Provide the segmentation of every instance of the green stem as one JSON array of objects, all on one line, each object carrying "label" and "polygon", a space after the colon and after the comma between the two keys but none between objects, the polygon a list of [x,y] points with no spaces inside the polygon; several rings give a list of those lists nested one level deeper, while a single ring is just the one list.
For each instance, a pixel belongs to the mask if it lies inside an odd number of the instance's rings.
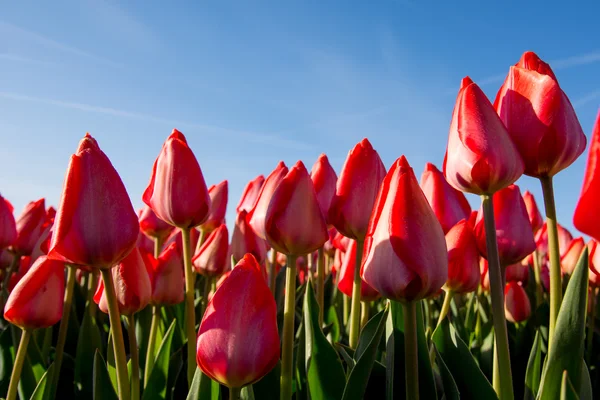
[{"label": "green stem", "polygon": [[346,328],[347,331],[348,327],[348,323],[350,311],[350,303],[351,299],[350,297],[343,294],[343,324]]},{"label": "green stem", "polygon": [[271,257],[269,265],[269,268],[270,288],[273,294],[275,294],[276,286],[276,269],[277,257],[277,253],[273,248],[271,251]]},{"label": "green stem", "polygon": [[365,301],[366,302],[361,302],[361,320],[360,325],[361,329],[366,325],[369,319],[369,308],[370,304],[369,303]]},{"label": "green stem", "polygon": [[323,248],[322,247],[318,249],[317,270],[317,299],[319,306],[319,327],[322,327],[324,318],[324,294],[325,296],[324,290],[325,268],[325,260]]},{"label": "green stem", "polygon": [[536,309],[542,304],[543,300],[543,290],[541,278],[540,262],[539,255],[537,249],[533,254],[533,258],[534,264],[533,268],[536,287]]},{"label": "green stem", "polygon": [[241,388],[229,388],[229,399],[232,400],[239,400],[241,397]]},{"label": "green stem", "polygon": [[139,365],[139,352],[135,330],[135,323],[134,314],[127,316],[128,324],[128,334],[130,350],[131,364],[131,400],[139,400],[140,396],[140,388]]},{"label": "green stem", "polygon": [[151,372],[153,368],[155,360],[155,347],[156,337],[158,330],[158,326],[160,322],[160,306],[154,305],[152,308],[152,317],[147,350],[145,371],[144,372],[144,387],[146,387],[149,381]]},{"label": "green stem", "polygon": [[482,296],[482,289],[480,285],[476,293],[476,314],[475,335],[476,348],[481,350],[482,342],[482,328],[481,313],[480,306],[481,308],[480,296]]},{"label": "green stem", "polygon": [[587,365],[591,365],[592,358],[593,338],[595,326],[596,291],[595,288],[592,288],[591,295],[589,300],[591,303],[591,312],[589,315],[589,320],[587,338],[587,352],[586,359]]},{"label": "green stem", "polygon": [[280,400],[290,400],[292,396],[293,351],[295,320],[295,304],[296,282],[296,260],[297,256],[293,255],[287,255],[286,285],[284,309],[284,321],[282,343],[282,359],[280,383]]},{"label": "green stem", "polygon": [[154,244],[154,258],[157,259],[158,259],[161,253],[163,241],[160,237],[155,237],[153,238]]},{"label": "green stem", "polygon": [[[206,231],[204,230],[200,230],[200,236],[198,240],[194,254],[198,253],[201,247],[205,241],[208,235]],[[193,229],[195,228],[190,228]],[[191,247],[191,242],[190,245]]]},{"label": "green stem", "polygon": [[87,299],[87,305],[89,308],[90,317],[94,318],[96,315],[97,306],[93,299],[94,294],[98,284],[99,275],[97,271],[93,270],[88,273]]},{"label": "green stem", "polygon": [[446,293],[442,307],[440,310],[439,316],[436,327],[439,326],[444,319],[447,315],[450,309],[452,299],[454,294],[452,290],[448,290]]},{"label": "green stem", "polygon": [[507,329],[504,311],[504,291],[502,273],[498,253],[496,231],[494,216],[493,198],[489,195],[482,195],[482,201],[486,238],[487,254],[488,258],[489,270],[490,289],[492,304],[493,323],[498,351],[499,383],[494,388],[500,400],[512,400],[514,397],[511,370],[509,350]]},{"label": "green stem", "polygon": [[108,307],[110,323],[113,335],[113,342],[116,364],[116,369],[119,399],[124,400],[129,400],[130,396],[127,365],[126,360],[126,356],[118,304],[115,292],[112,274],[110,269],[102,269],[101,271],[104,284],[104,291]]},{"label": "green stem", "polygon": [[[188,385],[191,387],[196,366],[196,342],[195,319],[194,294],[194,273],[193,275],[191,256],[190,228],[181,228],[183,248],[185,280],[186,284],[185,293],[185,314],[187,345],[187,371]],[[202,232],[200,240],[204,234]]]},{"label": "green stem", "polygon": [[556,211],[554,196],[552,177],[544,177],[540,179],[542,187],[545,206],[546,219],[548,236],[549,267],[550,283],[550,318],[548,343],[551,344],[560,307],[562,300],[562,288],[560,262],[560,255],[558,239],[558,233]]},{"label": "green stem", "polygon": [[352,295],[350,315],[350,321],[349,344],[350,348],[355,349],[358,344],[358,341],[360,329],[360,313],[361,291],[361,285],[362,281],[360,275],[360,271],[364,242],[361,240],[356,240],[356,256],[354,272],[354,277]]},{"label": "green stem", "polygon": [[18,253],[13,253],[13,258],[10,265],[9,266],[5,271],[6,275],[4,277],[2,291],[4,299],[7,299],[8,297],[9,292],[8,287],[10,282],[10,278],[17,268],[21,257]]},{"label": "green stem", "polygon": [[17,395],[18,386],[23,365],[24,361],[26,357],[28,344],[31,336],[31,330],[27,329],[24,329],[21,337],[19,346],[14,363],[12,371],[11,378],[7,395],[6,400],[15,400]]},{"label": "green stem", "polygon": [[406,395],[406,399],[415,400],[419,400],[419,387],[418,364],[418,351],[417,328],[417,312],[416,308],[418,304],[415,300],[407,303],[403,303],[405,334],[405,361]]}]

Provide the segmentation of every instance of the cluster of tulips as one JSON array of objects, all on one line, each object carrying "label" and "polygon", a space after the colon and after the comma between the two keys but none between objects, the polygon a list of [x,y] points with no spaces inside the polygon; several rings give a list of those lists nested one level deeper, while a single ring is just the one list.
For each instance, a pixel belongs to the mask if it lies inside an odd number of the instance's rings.
[{"label": "cluster of tulips", "polygon": [[[600,283],[600,214],[597,210],[600,193],[600,115],[594,131],[582,193],[574,215],[574,226],[593,239],[575,238],[557,222],[552,177],[572,164],[585,150],[586,138],[570,102],[548,64],[529,51],[511,69],[493,104],[470,78],[463,78],[454,109],[442,171],[428,162],[419,183],[407,159],[402,155],[387,170],[367,138],[350,151],[338,177],[325,155],[320,156],[309,173],[300,160],[290,169],[281,161],[265,180],[262,175],[248,183],[238,204],[231,237],[225,222],[229,182],[207,187],[199,164],[182,133],[174,129],[159,153],[143,196],[144,208],[136,213],[118,173],[93,137],[87,134],[70,160],[58,209],[46,208],[44,199],[30,203],[15,221],[11,204],[0,196],[0,235],[3,317],[0,338],[0,391],[8,400],[69,398],[122,399],[389,399],[590,399],[598,383],[599,344],[595,342],[598,287]],[[544,192],[545,222],[532,195],[514,184],[524,174],[538,178]],[[481,196],[481,208],[473,211],[463,192]]]}]

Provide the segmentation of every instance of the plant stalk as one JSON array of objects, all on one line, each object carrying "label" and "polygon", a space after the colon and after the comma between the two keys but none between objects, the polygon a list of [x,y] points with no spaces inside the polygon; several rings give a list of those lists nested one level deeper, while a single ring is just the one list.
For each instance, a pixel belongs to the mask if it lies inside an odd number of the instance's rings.
[{"label": "plant stalk", "polygon": [[276,270],[277,256],[277,252],[273,249],[271,249],[271,258],[269,264],[269,276],[270,282],[269,286],[273,294],[275,294],[276,287]]},{"label": "plant stalk", "polygon": [[280,400],[290,400],[292,396],[293,355],[294,334],[295,322],[295,304],[296,282],[296,260],[297,256],[293,255],[287,255],[286,285],[284,309],[284,320],[282,344],[282,359],[280,383]]},{"label": "plant stalk", "polygon": [[[196,339],[195,320],[194,291],[195,277],[192,268],[192,260],[190,236],[190,228],[181,228],[183,248],[185,280],[186,284],[185,293],[185,316],[187,344],[187,375],[189,388],[191,386],[196,367]],[[201,233],[200,242],[205,233]]]},{"label": "plant stalk", "polygon": [[23,329],[18,350],[16,356],[11,374],[11,378],[7,395],[6,400],[15,400],[17,395],[18,386],[22,370],[23,364],[25,360],[27,354],[27,350],[28,344],[30,340],[31,334],[31,330],[27,329]]},{"label": "plant stalk", "polygon": [[323,248],[322,247],[318,249],[317,268],[317,299],[319,306],[319,326],[321,329],[323,324],[324,318],[324,295],[325,265],[325,260]]},{"label": "plant stalk", "polygon": [[350,315],[350,321],[349,344],[350,348],[355,349],[358,344],[360,329],[360,314],[361,292],[361,286],[362,282],[360,272],[364,243],[362,240],[356,240],[356,256],[354,272],[354,277],[352,295]]},{"label": "plant stalk", "polygon": [[402,304],[404,313],[405,335],[405,357],[406,399],[413,400],[419,400],[418,351],[417,328],[417,309],[416,309],[418,302],[414,301]]},{"label": "plant stalk", "polygon": [[158,326],[160,322],[160,311],[161,307],[158,305],[154,305],[152,308],[152,317],[147,349],[146,362],[144,374],[144,386],[145,388],[148,384],[150,377],[155,361],[155,347],[156,337],[158,330]]},{"label": "plant stalk", "polygon": [[131,362],[131,400],[139,400],[140,396],[140,387],[139,364],[139,352],[135,330],[135,323],[134,314],[127,316],[128,324],[128,334],[130,350]]}]

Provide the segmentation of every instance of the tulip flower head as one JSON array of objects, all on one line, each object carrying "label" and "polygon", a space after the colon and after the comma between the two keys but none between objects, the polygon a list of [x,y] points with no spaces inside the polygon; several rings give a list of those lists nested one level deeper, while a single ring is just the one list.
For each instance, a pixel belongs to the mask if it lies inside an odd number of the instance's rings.
[{"label": "tulip flower head", "polygon": [[228,199],[228,181],[225,180],[216,185],[212,185],[208,190],[211,201],[210,211],[206,220],[200,227],[200,229],[207,232],[211,232],[218,228],[221,225],[225,223],[225,217]]},{"label": "tulip flower head", "polygon": [[538,231],[543,227],[544,221],[540,212],[538,208],[534,197],[532,193],[526,190],[523,194],[523,198],[527,211],[528,216],[534,233]]},{"label": "tulip flower head", "polygon": [[513,323],[519,323],[528,319],[531,314],[531,304],[527,294],[521,285],[518,282],[512,281],[507,283],[505,290],[505,315],[507,320]]},{"label": "tulip flower head", "polygon": [[247,212],[243,209],[236,217],[235,225],[231,241],[231,254],[236,263],[243,258],[244,255],[248,253],[252,254],[259,263],[262,263],[266,257],[267,248],[264,240],[258,237],[247,221]]},{"label": "tulip flower head", "polygon": [[267,178],[262,186],[259,194],[251,210],[249,211],[247,216],[249,224],[257,235],[264,240],[266,240],[265,221],[268,208],[272,197],[275,190],[288,172],[287,166],[281,161]]},{"label": "tulip flower head", "polygon": [[206,276],[215,277],[221,275],[225,270],[229,268],[231,264],[229,254],[228,231],[226,225],[224,224],[211,233],[207,239],[202,245],[192,261],[194,269],[199,273]]},{"label": "tulip flower head", "polygon": [[149,206],[145,205],[139,212],[139,223],[141,232],[147,236],[151,238],[159,238],[162,240],[166,239],[171,233],[173,229],[173,226],[160,219]]},{"label": "tulip flower head", "polygon": [[448,253],[448,278],[445,285],[446,288],[456,293],[468,293],[476,290],[479,285],[480,278],[479,263],[479,253],[476,240],[472,230],[467,221],[463,219],[456,224],[446,233],[445,237]]},{"label": "tulip flower head", "polygon": [[236,208],[236,213],[240,213],[242,211],[250,212],[254,205],[258,197],[265,180],[264,175],[259,175],[254,179],[247,184],[245,188],[238,204]]},{"label": "tulip flower head", "polygon": [[16,220],[16,229],[17,235],[12,246],[14,252],[23,255],[31,255],[33,248],[43,231],[43,226],[46,221],[45,199],[43,198],[36,201],[28,203],[20,216]]},{"label": "tulip flower head", "polygon": [[150,254],[141,252],[147,267],[152,289],[152,293],[150,303],[154,305],[173,305],[181,303],[184,299],[184,281],[183,258],[175,243],[171,243],[160,255],[158,259],[154,259]]},{"label": "tulip flower head", "polygon": [[337,176],[328,159],[325,154],[321,154],[313,166],[310,174],[317,196],[319,205],[324,218],[327,220],[332,200],[336,190]]},{"label": "tulip flower head", "polygon": [[0,250],[7,248],[13,244],[17,237],[16,222],[13,213],[13,207],[11,203],[0,195]]},{"label": "tulip flower head", "polygon": [[[351,240],[348,250],[344,253],[341,266],[340,274],[340,278],[338,282],[338,289],[347,296],[352,297],[353,284],[354,278],[354,270],[356,263],[356,240]],[[361,301],[373,301],[380,297],[379,293],[367,283],[363,280],[361,283]]]}]

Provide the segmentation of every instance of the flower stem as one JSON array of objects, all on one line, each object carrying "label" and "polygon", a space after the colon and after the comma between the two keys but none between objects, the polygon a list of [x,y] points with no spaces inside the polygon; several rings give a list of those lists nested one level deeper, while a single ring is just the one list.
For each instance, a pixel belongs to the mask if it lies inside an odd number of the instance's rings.
[{"label": "flower stem", "polygon": [[548,343],[551,344],[560,307],[562,300],[562,288],[560,262],[560,255],[558,239],[558,231],[552,177],[544,177],[540,179],[542,187],[545,206],[546,219],[548,236],[549,267],[550,283],[550,307],[549,332]]},{"label": "flower stem", "polygon": [[13,257],[11,263],[5,272],[6,274],[4,277],[2,291],[5,301],[8,297],[9,292],[8,287],[10,282],[10,278],[15,271],[17,270],[19,262],[21,257],[19,254],[15,253],[14,252]]},{"label": "flower stem", "polygon": [[282,361],[280,383],[280,400],[290,400],[292,397],[292,383],[293,361],[294,327],[295,329],[295,303],[296,281],[296,260],[297,256],[293,255],[287,255],[286,285],[284,309],[284,320],[282,344]]},{"label": "flower stem", "polygon": [[358,343],[360,329],[360,313],[361,291],[361,285],[362,281],[360,275],[360,271],[364,242],[361,240],[356,240],[356,256],[354,272],[354,277],[352,295],[350,317],[350,321],[349,344],[350,348],[355,349]]},{"label": "flower stem", "polygon": [[323,248],[322,247],[318,249],[317,270],[317,299],[319,306],[319,327],[322,327],[324,318],[324,290],[325,268],[325,260]]},{"label": "flower stem", "polygon": [[232,400],[239,400],[241,397],[241,388],[229,388],[229,399]]},{"label": "flower stem", "polygon": [[419,400],[419,387],[418,364],[418,352],[417,329],[417,312],[416,308],[418,304],[415,300],[407,303],[402,304],[404,313],[405,337],[405,368],[406,390],[406,399],[415,400]]},{"label": "flower stem", "polygon": [[144,374],[144,387],[146,387],[149,381],[151,372],[153,368],[155,360],[155,347],[156,337],[160,320],[160,306],[154,305],[152,308],[152,316],[149,336],[146,359],[146,362]]},{"label": "flower stem", "polygon": [[504,311],[504,291],[502,273],[498,253],[496,231],[494,216],[493,198],[489,195],[482,195],[482,202],[484,219],[489,270],[490,289],[492,304],[493,323],[495,334],[496,344],[498,352],[499,382],[493,387],[501,400],[512,400],[514,397],[511,370],[509,350],[507,329]]},{"label": "flower stem", "polygon": [[439,326],[444,319],[447,315],[450,309],[452,299],[454,294],[452,290],[448,290],[446,293],[442,307],[440,311],[438,320],[436,326],[436,327]]},{"label": "flower stem", "polygon": [[21,373],[24,361],[26,357],[28,344],[31,336],[31,330],[24,329],[21,337],[19,346],[14,363],[11,378],[7,395],[6,400],[15,400],[17,395],[17,391]]},{"label": "flower stem", "polygon": [[369,311],[370,305],[370,303],[365,301],[361,303],[361,320],[360,324],[361,330],[362,330],[369,320],[370,315]]},{"label": "flower stem", "polygon": [[162,240],[160,237],[155,237],[153,238],[154,244],[154,258],[157,259],[158,259],[161,253],[163,241]]},{"label": "flower stem", "polygon": [[269,271],[270,285],[269,285],[272,293],[275,294],[276,284],[276,269],[277,257],[277,253],[273,248],[271,251],[271,258],[269,264]]},{"label": "flower stem", "polygon": [[116,364],[116,369],[119,399],[124,400],[129,400],[130,396],[126,358],[123,336],[118,305],[114,287],[112,273],[110,269],[102,269],[101,271],[104,284],[104,291],[106,298],[108,307],[110,323],[113,335],[113,342]]},{"label": "flower stem", "polygon": [[539,254],[537,250],[533,254],[533,259],[534,263],[533,267],[534,271],[534,275],[536,286],[536,309],[542,304],[543,300],[543,290],[541,278],[541,274]]},{"label": "flower stem", "polygon": [[[202,245],[205,241],[208,235],[207,231],[203,230],[200,230],[200,234],[195,250],[194,254],[198,253]],[[190,228],[193,229],[195,228]],[[191,247],[191,242],[190,245]]]},{"label": "flower stem", "polygon": [[[194,273],[193,275],[191,256],[190,228],[181,228],[182,236],[184,263],[185,280],[186,284],[185,293],[185,314],[187,345],[187,375],[189,388],[191,386],[196,367],[196,340],[195,319],[194,296]],[[202,232],[200,241],[204,235]]]},{"label": "flower stem", "polygon": [[90,315],[94,319],[96,315],[97,306],[93,299],[94,294],[98,284],[99,275],[97,271],[93,270],[88,273],[87,299],[86,300]]},{"label": "flower stem", "polygon": [[135,331],[135,323],[134,314],[127,316],[128,324],[128,334],[130,350],[131,364],[131,400],[139,400],[140,396],[140,388],[139,365],[139,353]]}]

